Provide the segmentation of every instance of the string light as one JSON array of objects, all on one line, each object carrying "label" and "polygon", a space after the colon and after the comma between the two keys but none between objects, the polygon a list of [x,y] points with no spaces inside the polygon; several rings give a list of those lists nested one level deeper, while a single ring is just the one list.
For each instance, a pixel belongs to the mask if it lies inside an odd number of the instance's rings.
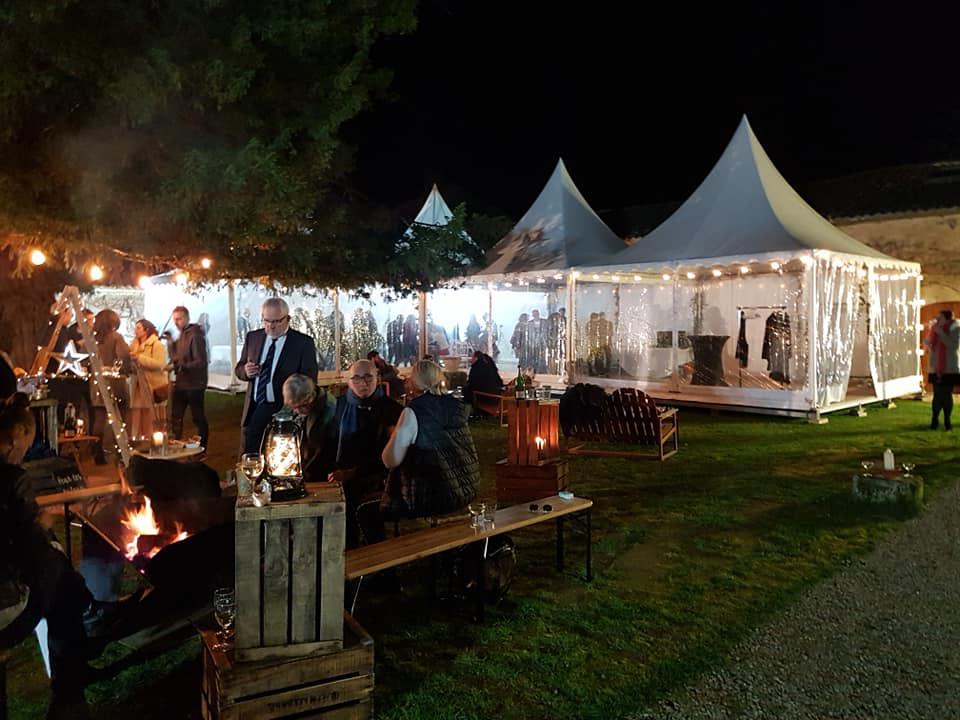
[{"label": "string light", "polygon": [[149,276],[141,275],[138,279],[138,284],[140,288],[145,289],[151,286],[152,282]]},{"label": "string light", "polygon": [[186,284],[188,277],[187,273],[180,271],[182,272],[177,272],[174,279],[176,284],[181,286]]},{"label": "string light", "polygon": [[34,248],[30,253],[29,258],[30,262],[35,266],[40,266],[46,263],[47,258],[44,252],[38,248]]},{"label": "string light", "polygon": [[213,262],[209,257],[203,257],[200,262],[201,268],[205,270],[209,270],[212,266]]},{"label": "string light", "polygon": [[696,274],[691,271],[686,273],[686,275],[687,279],[692,280],[696,278]]},{"label": "string light", "polygon": [[667,281],[671,280],[672,276],[668,273],[663,273],[661,277],[662,277],[662,280]]},{"label": "string light", "polygon": [[750,272],[750,268],[746,266],[740,266],[739,270],[741,274],[746,274]]},{"label": "string light", "polygon": [[775,261],[774,261],[770,263],[770,266],[773,271],[779,271],[781,266],[779,262]]},{"label": "string light", "polygon": [[716,268],[712,270],[712,273],[713,277],[717,278],[721,276],[722,275],[722,271]]},{"label": "string light", "polygon": [[97,264],[92,264],[89,268],[88,273],[88,277],[92,282],[96,282],[101,281],[104,277],[104,272],[102,267]]}]

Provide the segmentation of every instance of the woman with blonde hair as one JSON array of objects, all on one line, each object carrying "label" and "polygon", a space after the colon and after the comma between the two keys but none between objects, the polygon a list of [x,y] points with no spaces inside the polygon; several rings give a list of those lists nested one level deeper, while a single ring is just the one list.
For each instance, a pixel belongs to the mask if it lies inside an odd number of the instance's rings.
[{"label": "woman with blonde hair", "polygon": [[383,464],[392,471],[379,506],[370,502],[359,510],[360,522],[368,542],[383,540],[383,516],[422,517],[449,513],[464,507],[476,497],[480,477],[478,456],[468,425],[468,408],[451,396],[442,392],[443,372],[433,361],[421,360],[414,365],[411,380],[414,398],[402,412],[396,428],[382,455]]},{"label": "woman with blonde hair", "polygon": [[135,325],[135,336],[130,345],[130,354],[134,371],[133,387],[131,401],[132,436],[136,438],[152,436],[154,417],[154,405],[158,402],[165,402],[169,387],[168,375],[163,369],[167,362],[165,347],[159,339],[155,325],[147,319],[139,319]]}]

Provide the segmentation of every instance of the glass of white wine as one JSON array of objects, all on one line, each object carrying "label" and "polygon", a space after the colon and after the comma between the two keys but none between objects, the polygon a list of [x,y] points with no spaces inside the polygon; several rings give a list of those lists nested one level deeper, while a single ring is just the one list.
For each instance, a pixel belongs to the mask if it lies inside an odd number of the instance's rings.
[{"label": "glass of white wine", "polygon": [[258,479],[264,470],[264,458],[262,454],[256,453],[248,453],[241,456],[241,470],[252,480]]},{"label": "glass of white wine", "polygon": [[231,629],[234,624],[236,615],[236,600],[234,588],[221,588],[214,591],[213,605],[215,618],[221,629],[217,634],[218,640],[213,649],[225,652],[233,647],[229,639]]}]

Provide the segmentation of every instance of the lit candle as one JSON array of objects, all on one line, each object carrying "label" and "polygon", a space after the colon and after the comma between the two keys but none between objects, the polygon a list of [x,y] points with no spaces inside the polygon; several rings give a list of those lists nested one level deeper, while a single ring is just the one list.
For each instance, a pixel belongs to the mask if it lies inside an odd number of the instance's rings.
[{"label": "lit candle", "polygon": [[84,421],[82,418],[78,418],[76,423],[77,427],[77,435],[84,435]]},{"label": "lit candle", "polygon": [[537,453],[538,459],[541,459],[543,450],[544,450],[546,442],[544,438],[537,436],[535,439],[535,444],[537,448]]},{"label": "lit candle", "polygon": [[152,438],[154,447],[161,447],[164,442],[164,433],[160,431],[154,432]]}]

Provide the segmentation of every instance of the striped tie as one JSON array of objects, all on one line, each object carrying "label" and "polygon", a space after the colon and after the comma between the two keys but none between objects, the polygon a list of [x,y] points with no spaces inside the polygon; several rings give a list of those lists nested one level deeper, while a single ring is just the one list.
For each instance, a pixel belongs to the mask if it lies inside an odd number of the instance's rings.
[{"label": "striped tie", "polygon": [[258,404],[265,402],[267,395],[267,389],[271,379],[273,363],[277,338],[273,338],[265,359],[261,366],[258,376],[255,400]]}]

